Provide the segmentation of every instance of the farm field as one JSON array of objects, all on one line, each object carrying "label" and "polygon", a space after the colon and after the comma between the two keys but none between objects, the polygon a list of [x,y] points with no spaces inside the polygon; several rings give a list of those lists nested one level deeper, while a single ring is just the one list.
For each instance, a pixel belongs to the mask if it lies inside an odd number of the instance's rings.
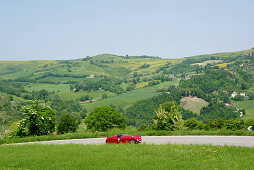
[{"label": "farm field", "polygon": [[52,84],[36,83],[32,83],[30,84],[25,87],[25,91],[26,90],[30,92],[35,91],[39,91],[44,89],[50,92],[59,92],[57,91],[62,92],[69,92],[70,90],[70,85],[68,84],[56,84],[58,85]]},{"label": "farm field", "polygon": [[254,106],[253,108],[254,104],[254,100],[245,100],[243,101],[232,101],[232,104],[237,107],[241,109],[245,109],[246,111],[246,116],[245,114],[244,119],[254,119]]},{"label": "farm field", "polygon": [[95,102],[82,104],[82,106],[84,106],[88,112],[92,111],[94,108],[100,106],[114,104],[112,105],[124,107],[125,110],[128,106],[129,105],[134,103],[138,100],[155,96],[159,94],[160,94],[160,92],[156,92],[156,89],[153,87],[145,87],[147,88],[142,88],[134,90],[130,92],[124,93],[120,95],[115,96],[101,100]]},{"label": "farm field", "polygon": [[164,88],[168,88],[171,85],[176,84],[180,81],[167,81],[155,86],[140,88],[136,89],[132,91],[115,96],[111,97],[101,100],[95,102],[82,104],[83,108],[84,106],[88,112],[92,111],[94,108],[100,106],[114,104],[112,105],[123,107],[123,109],[126,109],[129,105],[134,103],[138,100],[139,100],[152,97],[157,95],[161,93],[162,92],[157,92],[156,89]]},{"label": "farm field", "polygon": [[254,148],[234,147],[224,146],[226,147],[203,145],[199,146],[195,145],[153,145],[108,144],[104,145],[35,145],[11,146],[1,146],[0,151],[1,158],[0,161],[0,169],[71,169],[196,169],[252,169],[254,166]]},{"label": "farm field", "polygon": [[205,61],[201,63],[190,64],[193,65],[206,66],[208,64],[212,64],[222,62],[222,60],[209,60]]}]

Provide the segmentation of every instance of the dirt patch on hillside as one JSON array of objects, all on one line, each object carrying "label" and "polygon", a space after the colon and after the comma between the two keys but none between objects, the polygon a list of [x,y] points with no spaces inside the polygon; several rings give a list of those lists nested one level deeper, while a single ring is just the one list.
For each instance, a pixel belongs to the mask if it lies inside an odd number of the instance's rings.
[{"label": "dirt patch on hillside", "polygon": [[180,106],[186,110],[189,110],[195,113],[200,114],[200,110],[204,107],[208,105],[208,104],[209,103],[204,100],[200,98],[194,97],[186,97],[182,98],[180,102],[181,102],[180,105]]},{"label": "dirt patch on hillside", "polygon": [[208,64],[212,64],[222,62],[222,60],[209,60],[205,61],[201,63],[196,63],[190,65],[195,65],[206,66]]}]

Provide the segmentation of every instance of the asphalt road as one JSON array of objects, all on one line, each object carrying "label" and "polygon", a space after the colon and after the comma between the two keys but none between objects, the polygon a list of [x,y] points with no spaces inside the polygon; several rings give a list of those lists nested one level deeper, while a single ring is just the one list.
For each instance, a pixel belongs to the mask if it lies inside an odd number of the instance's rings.
[{"label": "asphalt road", "polygon": [[[149,144],[154,144],[158,145],[163,144],[193,144],[197,145],[202,144],[220,145],[222,146],[226,145],[231,146],[239,146],[250,147],[254,147],[254,137],[252,136],[142,136],[142,143]],[[87,139],[79,139],[63,140],[45,141],[35,142],[17,143],[14,145],[35,144],[81,144],[85,145],[90,144],[105,144],[105,142],[106,138],[91,138]]]}]

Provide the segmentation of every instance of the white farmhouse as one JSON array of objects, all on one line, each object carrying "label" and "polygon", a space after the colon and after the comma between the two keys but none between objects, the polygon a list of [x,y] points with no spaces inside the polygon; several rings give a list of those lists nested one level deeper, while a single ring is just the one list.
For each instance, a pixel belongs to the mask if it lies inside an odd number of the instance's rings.
[{"label": "white farmhouse", "polygon": [[241,92],[240,95],[242,96],[246,96],[245,92]]},{"label": "white farmhouse", "polygon": [[237,95],[239,94],[237,92],[233,92],[231,95],[231,98],[233,98]]}]

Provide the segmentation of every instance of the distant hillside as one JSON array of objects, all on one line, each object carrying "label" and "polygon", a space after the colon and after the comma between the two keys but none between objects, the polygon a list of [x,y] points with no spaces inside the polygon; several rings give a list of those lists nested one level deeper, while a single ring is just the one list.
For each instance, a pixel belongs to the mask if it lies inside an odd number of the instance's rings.
[{"label": "distant hillside", "polygon": [[[143,123],[151,122],[154,112],[158,105],[169,100],[175,100],[180,104],[181,97],[188,97],[189,88],[192,91],[191,96],[196,96],[210,102],[215,99],[231,102],[227,95],[221,93],[221,91],[244,91],[249,93],[247,90],[253,86],[254,66],[254,49],[233,52],[202,55],[176,59],[163,59],[158,57],[148,56],[120,56],[109,54],[103,54],[95,56],[72,60],[45,60],[23,61],[0,61],[0,91],[7,95],[20,107],[26,104],[31,100],[39,100],[55,107],[60,116],[62,111],[78,115],[84,112],[80,117],[85,117],[85,113],[92,111],[96,107],[106,105],[113,107],[125,115],[129,124],[136,125]],[[182,105],[183,107],[199,114],[201,107],[206,106],[205,102],[186,100],[187,104],[193,108]],[[164,92],[168,92],[173,87],[179,87],[174,96],[169,97],[163,93],[163,98],[155,97]],[[17,116],[8,115],[8,124],[12,119],[17,121]],[[254,114],[250,103],[247,109],[247,114]],[[206,111],[210,108],[217,108],[216,102],[205,109],[202,109]],[[184,111],[185,118],[189,118],[192,113]],[[230,115],[224,108],[223,113]],[[205,118],[212,118],[212,114]],[[5,114],[4,109],[0,114]],[[240,109],[245,109],[241,105]]]}]

